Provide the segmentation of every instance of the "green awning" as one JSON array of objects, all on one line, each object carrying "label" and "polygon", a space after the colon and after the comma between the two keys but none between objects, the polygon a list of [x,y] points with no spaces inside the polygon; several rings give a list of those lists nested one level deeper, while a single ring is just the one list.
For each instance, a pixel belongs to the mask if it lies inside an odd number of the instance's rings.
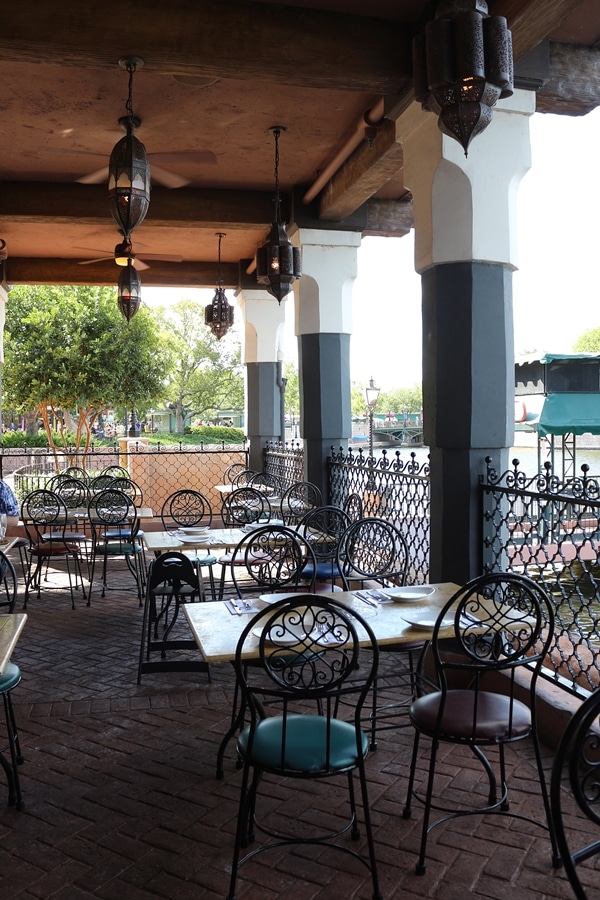
[{"label": "green awning", "polygon": [[538,427],[539,436],[571,434],[580,435],[585,433],[600,434],[600,393],[589,394],[567,393],[556,393],[546,396],[539,418]]}]

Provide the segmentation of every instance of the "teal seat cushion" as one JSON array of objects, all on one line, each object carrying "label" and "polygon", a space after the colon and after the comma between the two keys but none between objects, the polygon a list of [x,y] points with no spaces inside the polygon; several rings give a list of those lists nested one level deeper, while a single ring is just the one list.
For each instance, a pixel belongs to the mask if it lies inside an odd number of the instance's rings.
[{"label": "teal seat cushion", "polygon": [[16,686],[21,681],[21,673],[17,665],[10,662],[6,666],[4,673],[0,677],[0,693],[6,693]]},{"label": "teal seat cushion", "polygon": [[[284,763],[284,771],[315,774],[347,769],[356,765],[358,760],[355,728],[352,724],[335,719],[329,720],[331,729],[331,746],[328,768],[326,757],[327,727],[328,721],[324,716],[289,714],[287,718]],[[260,721],[256,727],[249,762],[261,768],[281,771],[283,724],[285,719],[281,716],[273,716]],[[250,731],[249,725],[239,734],[238,749],[243,758],[247,756]],[[362,756],[366,756],[369,744],[368,737],[361,732]]]}]

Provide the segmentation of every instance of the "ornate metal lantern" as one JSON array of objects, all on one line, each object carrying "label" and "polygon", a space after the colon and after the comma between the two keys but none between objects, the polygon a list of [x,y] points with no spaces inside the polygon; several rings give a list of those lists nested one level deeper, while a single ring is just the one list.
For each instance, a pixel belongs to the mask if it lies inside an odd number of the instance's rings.
[{"label": "ornate metal lantern", "polygon": [[122,271],[119,276],[118,285],[118,305],[121,312],[128,322],[129,322],[138,311],[141,304],[141,283],[138,275],[131,261]]},{"label": "ornate metal lantern", "polygon": [[218,240],[218,268],[216,288],[212,303],[205,306],[205,324],[210,328],[212,332],[219,341],[225,335],[234,322],[234,309],[230,306],[226,297],[221,276],[221,241],[225,234],[223,233],[217,233]]},{"label": "ornate metal lantern", "polygon": [[300,248],[293,247],[287,233],[285,224],[281,222],[281,200],[279,192],[279,136],[285,129],[281,126],[273,126],[270,130],[275,140],[275,214],[269,235],[264,245],[257,250],[256,261],[256,275],[258,283],[267,285],[267,290],[280,302],[288,294],[294,281],[301,276],[301,252]]},{"label": "ornate metal lantern", "polygon": [[425,30],[413,39],[413,77],[415,97],[424,109],[437,113],[440,130],[460,143],[466,154],[471,141],[487,127],[492,118],[492,108],[498,100],[513,95],[513,70],[512,37],[505,18],[500,16],[489,16],[486,0],[441,0],[436,10],[435,18],[428,23]]},{"label": "ornate metal lantern", "polygon": [[131,233],[145,218],[149,206],[150,190],[150,168],[145,147],[134,135],[135,128],[141,123],[134,115],[132,104],[132,87],[134,71],[143,65],[143,60],[136,57],[126,57],[119,60],[119,65],[129,72],[129,91],[126,105],[127,115],[119,120],[119,124],[126,129],[126,135],[114,147],[110,157],[108,187],[110,212],[124,238],[128,240]]}]

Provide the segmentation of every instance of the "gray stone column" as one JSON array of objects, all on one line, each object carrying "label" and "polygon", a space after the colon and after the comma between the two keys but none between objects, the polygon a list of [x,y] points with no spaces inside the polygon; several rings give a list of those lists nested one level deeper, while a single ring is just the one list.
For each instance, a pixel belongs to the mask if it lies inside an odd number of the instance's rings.
[{"label": "gray stone column", "polygon": [[415,116],[415,127],[404,137],[405,183],[414,195],[416,250],[416,269],[422,276],[423,302],[423,371],[424,437],[431,450],[431,531],[430,580],[463,582],[482,572],[482,522],[479,478],[485,468],[485,456],[492,456],[499,471],[505,470],[514,434],[514,350],[512,296],[512,272],[516,267],[516,194],[520,181],[530,166],[529,117],[535,109],[535,95],[520,91],[494,109],[493,122],[471,145],[467,159],[458,143],[440,133],[435,116]]},{"label": "gray stone column", "polygon": [[285,300],[280,304],[265,290],[243,288],[238,294],[237,302],[244,321],[244,328],[242,344],[242,361],[246,367],[246,432],[249,442],[249,467],[258,471],[263,471],[263,450],[268,441],[280,440],[284,435],[281,371],[282,366],[285,311]]},{"label": "gray stone column", "polygon": [[326,461],[332,447],[347,447],[351,432],[350,373],[349,360],[352,308],[352,286],[357,273],[357,250],[361,239],[358,233],[301,229],[292,235],[292,241],[301,243],[303,254],[303,276],[294,284],[295,302],[295,329],[298,339],[301,436],[304,442],[304,465],[305,479],[317,485],[322,491],[324,502],[328,502],[328,482]]}]

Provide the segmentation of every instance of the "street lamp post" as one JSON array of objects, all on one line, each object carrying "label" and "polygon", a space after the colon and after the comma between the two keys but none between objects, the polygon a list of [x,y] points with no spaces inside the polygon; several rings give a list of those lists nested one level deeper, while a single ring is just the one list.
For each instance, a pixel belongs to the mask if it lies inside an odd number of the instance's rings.
[{"label": "street lamp post", "polygon": [[[380,392],[380,388],[375,385],[371,376],[369,384],[365,389],[365,398],[369,423],[369,464],[371,471],[374,465],[373,454],[373,420],[374,410],[376,406]],[[367,483],[367,488],[372,489],[374,485],[374,479],[373,472],[370,471]]]}]

